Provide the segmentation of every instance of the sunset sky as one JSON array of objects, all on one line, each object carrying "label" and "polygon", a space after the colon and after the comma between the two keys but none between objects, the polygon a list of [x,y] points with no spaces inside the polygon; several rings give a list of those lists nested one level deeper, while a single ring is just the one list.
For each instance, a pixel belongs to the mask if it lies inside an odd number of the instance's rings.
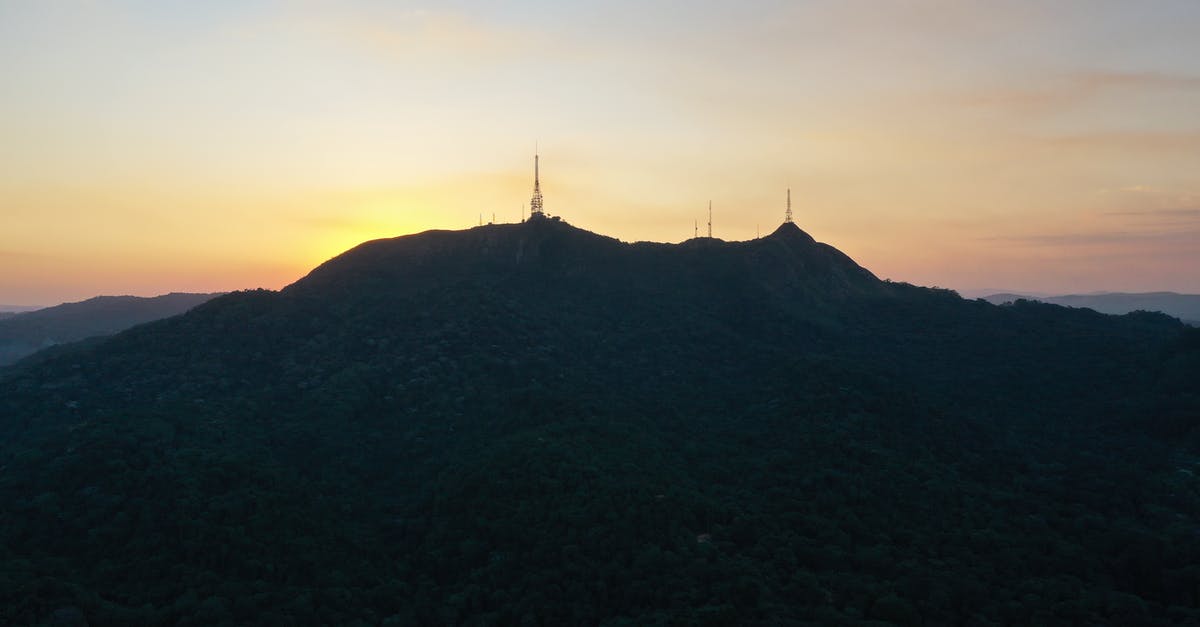
[{"label": "sunset sky", "polygon": [[715,237],[747,240],[780,224],[789,185],[799,227],[842,250],[883,278],[960,289],[1000,288],[1050,293],[1169,290],[1200,294],[1200,2],[907,0],[506,2],[78,2],[0,0],[0,303],[46,305],[98,295],[279,288],[359,241],[436,229],[466,229],[480,220],[518,221],[531,191],[533,144],[540,146],[546,210],[577,226],[627,240],[683,241],[713,202]]}]

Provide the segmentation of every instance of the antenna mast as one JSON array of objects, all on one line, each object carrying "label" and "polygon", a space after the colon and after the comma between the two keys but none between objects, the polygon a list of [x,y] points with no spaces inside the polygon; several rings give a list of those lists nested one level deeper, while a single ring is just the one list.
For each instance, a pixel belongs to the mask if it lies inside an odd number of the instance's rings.
[{"label": "antenna mast", "polygon": [[530,219],[544,217],[543,206],[543,198],[540,191],[539,168],[539,157],[537,153],[537,149],[535,144],[535,179],[533,192],[530,203]]},{"label": "antenna mast", "polygon": [[710,199],[709,204],[709,208],[708,225],[707,223],[708,231],[708,238],[712,238],[712,204]]},{"label": "antenna mast", "polygon": [[791,205],[790,188],[787,188],[787,201],[785,217],[785,223],[793,223],[793,217]]}]

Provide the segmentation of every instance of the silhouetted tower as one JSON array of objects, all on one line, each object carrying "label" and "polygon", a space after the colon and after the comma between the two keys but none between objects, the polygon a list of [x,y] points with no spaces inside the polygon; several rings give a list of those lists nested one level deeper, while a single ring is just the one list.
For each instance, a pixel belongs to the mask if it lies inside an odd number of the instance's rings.
[{"label": "silhouetted tower", "polygon": [[708,238],[712,238],[712,204],[710,199],[709,203],[708,222],[707,226],[708,232]]},{"label": "silhouetted tower", "polygon": [[530,203],[530,219],[544,217],[543,206],[543,198],[540,191],[539,168],[538,162],[539,158],[535,149],[535,178],[534,187]]},{"label": "silhouetted tower", "polygon": [[790,188],[788,188],[787,193],[787,201],[785,217],[785,223],[793,223],[793,217],[791,205],[790,192]]},{"label": "silhouetted tower", "polygon": [[694,238],[698,237],[698,220],[694,220]]}]

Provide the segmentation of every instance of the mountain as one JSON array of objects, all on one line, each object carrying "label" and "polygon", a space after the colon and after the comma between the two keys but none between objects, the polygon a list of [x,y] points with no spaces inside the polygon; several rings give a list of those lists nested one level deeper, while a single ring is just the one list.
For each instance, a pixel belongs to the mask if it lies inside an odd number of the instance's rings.
[{"label": "mountain", "polygon": [[1200,295],[1179,294],[1172,292],[1151,292],[1149,293],[1109,293],[1051,296],[1033,296],[1005,293],[986,296],[985,300],[994,304],[1002,304],[1020,299],[1035,300],[1070,307],[1092,309],[1102,313],[1119,315],[1137,311],[1155,311],[1179,318],[1194,325],[1200,324]]},{"label": "mountain", "polygon": [[43,348],[96,336],[112,334],[136,325],[181,313],[218,295],[212,294],[173,293],[149,298],[126,296],[99,296],[86,300],[0,317],[0,366],[8,365]]},{"label": "mountain", "polygon": [[1200,473],[1200,332],[1159,313],[1112,316],[1032,302],[999,307],[938,290],[884,281],[790,223],[761,239],[741,243],[699,238],[679,244],[624,243],[548,219],[369,241],[327,262],[284,290],[237,292],[87,345],[68,347],[0,373],[0,623],[33,624],[72,615],[95,625],[346,624],[376,625],[1187,624],[1198,621]]}]

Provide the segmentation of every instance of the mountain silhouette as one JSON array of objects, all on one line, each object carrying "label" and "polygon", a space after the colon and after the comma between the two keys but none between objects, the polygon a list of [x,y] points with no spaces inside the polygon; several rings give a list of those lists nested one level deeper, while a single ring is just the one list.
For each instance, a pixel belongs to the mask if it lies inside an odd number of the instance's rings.
[{"label": "mountain silhouette", "polygon": [[100,296],[78,302],[64,304],[0,317],[0,366],[8,365],[43,348],[103,335],[109,335],[139,324],[179,314],[218,295],[213,294],[172,293],[150,298],[130,296]]},{"label": "mountain silhouette", "polygon": [[367,242],[324,264],[285,291],[304,295],[316,291],[370,289],[383,283],[408,289],[466,279],[566,281],[579,280],[598,288],[648,292],[697,291],[735,284],[777,290],[782,298],[800,297],[811,303],[828,303],[853,295],[880,294],[888,290],[871,273],[834,248],[818,242],[789,222],[764,239],[731,243],[701,237],[679,245],[640,242],[631,245],[585,231],[558,220],[542,219],[519,224],[491,225],[460,232],[433,231],[414,236]]},{"label": "mountain silhouette", "polygon": [[1069,307],[1088,308],[1104,313],[1118,315],[1138,311],[1157,311],[1176,317],[1195,326],[1200,326],[1200,295],[1182,294],[1171,292],[1149,292],[1147,293],[1115,293],[1075,294],[1056,296],[1034,296],[1006,293],[993,294],[983,298],[989,302],[996,304],[1003,304],[1022,299],[1040,301]]},{"label": "mountain silhouette", "polygon": [[1200,513],[1200,494],[1189,487],[1198,449],[1200,336],[1171,317],[1145,313],[1114,316],[1026,301],[1002,307],[943,291],[884,281],[788,222],[767,237],[739,243],[700,237],[680,244],[624,243],[554,219],[373,240],[346,251],[280,291],[231,292],[189,311],[11,368],[0,381],[0,563],[0,623],[29,624],[76,611],[95,624],[832,624],[1065,623],[1171,624],[1197,620],[1200,539],[1186,523]]}]

